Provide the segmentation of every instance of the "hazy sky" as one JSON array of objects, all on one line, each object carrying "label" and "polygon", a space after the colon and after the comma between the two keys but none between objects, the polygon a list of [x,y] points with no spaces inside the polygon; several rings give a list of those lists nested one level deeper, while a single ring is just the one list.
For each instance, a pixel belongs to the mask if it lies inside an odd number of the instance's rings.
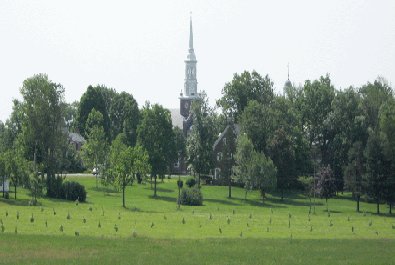
[{"label": "hazy sky", "polygon": [[359,86],[380,76],[385,77],[390,83],[395,81],[395,0],[351,1],[347,0],[277,1],[217,1],[211,0],[189,1],[184,0],[160,1],[17,1],[0,0],[0,120],[6,120],[11,112],[13,98],[20,98],[19,89],[25,79],[37,73],[47,73],[50,79],[64,86],[66,102],[78,100],[89,85],[103,84],[119,91],[126,91],[133,94],[140,106],[147,100],[173,109],[179,106],[178,96],[183,87],[184,65],[188,48],[189,14],[192,10],[194,33],[194,45],[198,63],[197,68],[198,90],[206,90],[212,103],[219,98],[224,84],[232,79],[234,73],[254,69],[263,75],[269,74],[275,84],[276,91],[281,92],[287,77],[287,64],[290,63],[290,80],[296,84],[301,84],[307,79],[315,79],[328,72],[337,88],[344,88],[351,85]]}]

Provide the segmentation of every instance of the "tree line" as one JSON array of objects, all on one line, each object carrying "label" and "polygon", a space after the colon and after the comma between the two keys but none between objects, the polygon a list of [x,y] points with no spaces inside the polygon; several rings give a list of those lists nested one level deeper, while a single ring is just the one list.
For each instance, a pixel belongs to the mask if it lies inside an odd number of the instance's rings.
[{"label": "tree line", "polygon": [[[66,172],[80,171],[95,168],[100,172],[102,183],[116,186],[124,193],[127,186],[146,177],[151,178],[155,197],[157,179],[170,173],[174,162],[184,157],[190,171],[196,175],[199,187],[201,176],[212,175],[217,158],[213,151],[213,145],[219,134],[228,126],[240,128],[240,133],[229,139],[222,156],[227,169],[221,173],[229,187],[229,198],[233,184],[242,184],[247,190],[260,189],[263,199],[266,192],[277,189],[284,198],[286,191],[304,187],[329,199],[337,192],[351,191],[357,202],[358,212],[360,198],[376,201],[378,213],[380,203],[387,202],[391,207],[395,196],[395,102],[392,88],[381,77],[360,87],[351,87],[340,90],[334,87],[328,74],[312,81],[308,80],[302,85],[296,86],[287,81],[282,94],[274,94],[274,84],[268,75],[262,76],[255,71],[236,74],[222,89],[222,96],[214,107],[209,106],[207,96],[204,92],[199,100],[194,101],[191,106],[193,125],[186,139],[180,128],[173,127],[169,110],[158,104],[146,104],[140,108],[131,94],[102,86],[89,86],[78,102],[65,103],[63,86],[52,81],[43,73],[24,80],[21,89],[22,100],[14,100],[12,115],[5,123],[0,122],[0,173],[10,179],[15,188],[20,185],[30,188],[34,198],[44,194],[53,197],[57,196]],[[68,131],[78,132],[87,140],[79,153],[68,143]]]},{"label": "tree line", "polygon": [[[157,104],[152,105],[148,103],[140,109],[132,95],[125,92],[118,93],[113,89],[102,86],[89,86],[79,101],[69,104],[65,102],[63,86],[52,81],[44,74],[39,74],[25,80],[20,90],[23,100],[14,100],[13,110],[11,115],[5,123],[0,122],[0,175],[9,179],[15,188],[15,200],[17,187],[21,185],[30,189],[32,194],[32,202],[44,194],[50,197],[59,198],[64,192],[63,183],[65,173],[95,168],[101,174],[101,183],[113,185],[123,191],[123,206],[125,206],[125,187],[132,184],[134,180],[146,176],[149,172],[154,181],[154,196],[156,196],[156,180],[169,172],[169,167],[176,159],[177,135],[180,131],[173,128],[171,120],[170,111]],[[75,146],[71,145],[68,136],[68,132],[78,132],[87,140],[82,146],[81,151],[76,150]]]},{"label": "tree line", "polygon": [[[310,176],[307,187],[327,199],[338,192],[351,191],[357,202],[357,211],[359,211],[359,201],[362,196],[377,203],[377,213],[380,203],[386,202],[391,207],[394,201],[395,195],[395,104],[393,90],[383,78],[379,78],[360,87],[351,87],[340,90],[334,87],[328,74],[312,81],[308,79],[303,85],[293,86],[288,80],[284,87],[283,94],[277,95],[273,92],[273,83],[267,75],[263,77],[255,71],[235,74],[232,80],[225,85],[222,91],[223,96],[217,101],[225,116],[231,117],[234,122],[240,124],[243,137],[238,140],[233,178],[241,179],[247,189],[251,186],[251,173],[247,173],[252,167],[245,169],[245,160],[254,152],[260,153],[263,160],[267,158],[272,161],[277,173],[266,174],[266,188],[275,188],[284,195],[284,190],[295,189],[306,183],[305,181],[298,181],[298,177]],[[243,153],[249,140],[252,144],[254,150]],[[276,184],[269,180],[274,176],[276,180]],[[255,188],[262,188],[262,184],[256,184]]]}]

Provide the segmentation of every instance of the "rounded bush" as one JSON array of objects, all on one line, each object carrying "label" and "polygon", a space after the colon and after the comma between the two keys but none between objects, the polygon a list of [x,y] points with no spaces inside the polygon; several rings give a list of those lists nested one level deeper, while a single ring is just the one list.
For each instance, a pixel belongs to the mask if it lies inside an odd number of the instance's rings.
[{"label": "rounded bush", "polygon": [[85,187],[79,183],[78,182],[70,181],[66,181],[68,182],[64,182],[62,186],[62,194],[63,199],[69,200],[73,200],[74,201],[78,199],[81,203],[82,202],[86,201],[86,194]]},{"label": "rounded bush", "polygon": [[196,187],[191,187],[193,188],[186,188],[182,189],[180,197],[180,204],[184,205],[195,206],[201,206],[203,201],[203,198],[201,190]]},{"label": "rounded bush", "polygon": [[177,180],[177,185],[179,189],[180,187],[180,190],[183,186],[183,181],[181,180]]},{"label": "rounded bush", "polygon": [[186,180],[186,185],[190,188],[196,185],[196,181],[195,178],[190,178]]}]

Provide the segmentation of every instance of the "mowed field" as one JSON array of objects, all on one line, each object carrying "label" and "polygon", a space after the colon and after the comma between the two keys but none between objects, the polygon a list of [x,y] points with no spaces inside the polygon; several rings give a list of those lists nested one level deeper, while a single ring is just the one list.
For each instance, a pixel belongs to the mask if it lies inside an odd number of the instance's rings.
[{"label": "mowed field", "polygon": [[[183,206],[177,210],[176,200],[178,193],[175,178],[158,184],[158,198],[152,198],[153,192],[149,183],[128,187],[126,193],[126,209],[121,207],[122,201],[121,193],[110,187],[96,186],[94,177],[68,177],[68,179],[80,182],[86,187],[88,194],[86,203],[79,203],[49,199],[40,199],[40,206],[27,206],[29,198],[27,191],[19,189],[18,200],[0,200],[0,217],[3,229],[0,228],[0,263],[9,264],[154,264],[162,264],[395,264],[395,218],[387,214],[375,215],[375,204],[361,203],[361,213],[355,213],[355,203],[347,193],[329,200],[329,213],[324,200],[317,199],[309,215],[309,200],[301,194],[291,193],[283,201],[275,194],[270,194],[263,204],[257,192],[251,192],[244,200],[244,190],[240,188],[232,188],[232,199],[227,198],[227,187],[202,186],[204,205],[195,207]],[[386,205],[381,205],[381,212],[388,212]]]}]

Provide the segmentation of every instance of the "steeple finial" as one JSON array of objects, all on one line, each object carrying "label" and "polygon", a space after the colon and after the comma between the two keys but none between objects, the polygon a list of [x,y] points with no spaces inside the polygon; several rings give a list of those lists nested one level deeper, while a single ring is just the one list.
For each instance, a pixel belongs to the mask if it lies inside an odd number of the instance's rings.
[{"label": "steeple finial", "polygon": [[193,50],[193,35],[192,20],[192,12],[190,12],[190,30],[189,45],[189,49],[190,51]]}]

